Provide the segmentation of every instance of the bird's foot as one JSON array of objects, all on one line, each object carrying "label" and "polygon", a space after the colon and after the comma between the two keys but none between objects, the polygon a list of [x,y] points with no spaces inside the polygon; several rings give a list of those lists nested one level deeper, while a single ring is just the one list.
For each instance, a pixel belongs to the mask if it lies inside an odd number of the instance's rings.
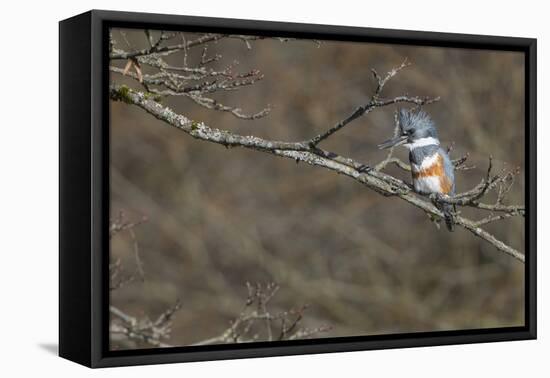
[{"label": "bird's foot", "polygon": [[439,193],[433,193],[429,194],[429,196],[430,200],[435,204],[437,204],[441,203],[442,199],[442,195]]}]

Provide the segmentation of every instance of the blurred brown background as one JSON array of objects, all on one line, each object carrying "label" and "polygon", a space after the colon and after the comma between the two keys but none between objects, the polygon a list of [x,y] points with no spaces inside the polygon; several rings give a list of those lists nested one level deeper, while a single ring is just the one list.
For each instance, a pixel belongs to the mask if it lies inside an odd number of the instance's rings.
[{"label": "blurred brown background", "polygon": [[[318,337],[513,326],[524,325],[524,265],[460,228],[453,233],[436,229],[423,212],[397,199],[382,197],[354,181],[318,167],[313,167],[258,152],[201,142],[157,120],[134,106],[111,102],[111,211],[114,216],[123,209],[131,220],[146,215],[149,221],[135,228],[145,275],[144,283],[134,283],[112,292],[111,302],[131,315],[155,317],[180,298],[183,306],[175,317],[170,344],[186,345],[220,334],[241,310],[246,297],[246,282],[277,282],[281,287],[271,304],[275,311],[309,303],[304,322],[307,327],[329,324],[332,329]],[[242,41],[226,40],[209,45],[209,54],[223,54],[219,69],[238,59],[237,71],[260,69],[266,78],[250,87],[214,97],[251,114],[270,104],[273,111],[266,117],[255,121],[238,120],[230,114],[203,109],[185,98],[170,98],[163,102],[191,119],[203,121],[209,126],[272,139],[290,141],[306,139],[329,128],[367,100],[376,87],[369,68],[376,68],[381,75],[407,58],[413,64],[391,80],[384,90],[384,98],[403,94],[441,96],[441,101],[425,108],[435,120],[443,145],[455,142],[454,158],[468,152],[477,169],[457,173],[457,192],[472,188],[485,173],[489,154],[493,156],[497,168],[519,166],[522,170],[508,201],[524,203],[524,61],[521,53],[323,41],[320,46],[310,41],[255,40],[250,51]],[[358,119],[324,143],[324,148],[373,166],[386,156],[375,146],[392,135],[394,107],[385,107]],[[522,251],[524,243],[524,219],[519,217],[487,226],[488,231]],[[132,268],[132,238],[121,234],[112,240],[111,256]],[[143,32],[125,32],[132,47],[145,47]],[[113,73],[112,80],[137,87],[129,79]],[[411,181],[405,173],[390,168],[387,172]],[[467,216],[487,215],[467,209],[459,209]],[[190,55],[190,60],[200,58],[200,49]],[[404,148],[396,154],[406,160]]]}]

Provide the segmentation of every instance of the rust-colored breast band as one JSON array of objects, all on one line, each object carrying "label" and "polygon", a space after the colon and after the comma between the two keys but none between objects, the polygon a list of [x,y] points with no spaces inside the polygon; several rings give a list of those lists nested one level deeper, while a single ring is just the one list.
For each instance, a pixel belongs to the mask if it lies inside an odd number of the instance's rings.
[{"label": "rust-colored breast band", "polygon": [[425,169],[423,169],[417,172],[413,172],[413,178],[416,179],[424,177],[437,176],[442,177],[440,176],[444,176],[444,171],[443,160],[442,156],[438,154],[438,156],[435,163],[429,167]]},{"label": "rust-colored breast band", "polygon": [[420,178],[433,177],[438,177],[439,179],[440,189],[442,193],[447,194],[451,192],[452,187],[452,183],[446,175],[444,170],[443,157],[438,154],[438,157],[433,165],[425,169],[421,170],[417,172],[413,172],[412,177],[416,180]]}]

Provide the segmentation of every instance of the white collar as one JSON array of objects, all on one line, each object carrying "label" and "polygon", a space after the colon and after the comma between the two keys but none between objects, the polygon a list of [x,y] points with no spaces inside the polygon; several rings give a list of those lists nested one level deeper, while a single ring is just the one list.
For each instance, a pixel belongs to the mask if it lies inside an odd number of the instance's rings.
[{"label": "white collar", "polygon": [[407,143],[403,145],[410,150],[421,147],[432,145],[438,145],[439,147],[440,143],[437,138],[429,137],[425,137],[427,138],[421,138],[416,140],[411,143]]}]

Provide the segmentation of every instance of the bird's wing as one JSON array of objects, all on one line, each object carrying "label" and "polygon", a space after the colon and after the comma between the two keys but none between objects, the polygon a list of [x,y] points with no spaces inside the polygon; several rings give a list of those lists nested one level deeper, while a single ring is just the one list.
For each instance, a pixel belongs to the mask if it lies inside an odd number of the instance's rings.
[{"label": "bird's wing", "polygon": [[438,154],[439,153],[443,158],[443,164],[444,172],[447,178],[451,181],[452,185],[452,186],[451,190],[449,194],[455,194],[455,187],[454,170],[454,166],[448,154],[443,148],[439,148]]}]

